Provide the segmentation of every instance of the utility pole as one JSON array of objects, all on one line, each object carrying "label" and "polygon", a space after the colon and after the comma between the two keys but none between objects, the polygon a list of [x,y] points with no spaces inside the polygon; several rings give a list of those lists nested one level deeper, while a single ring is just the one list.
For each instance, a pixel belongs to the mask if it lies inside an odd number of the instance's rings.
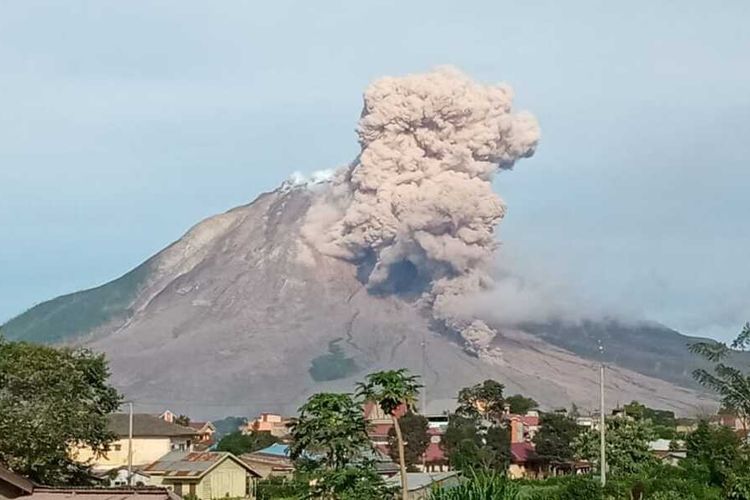
[{"label": "utility pole", "polygon": [[606,425],[605,418],[604,395],[604,376],[605,372],[604,357],[604,348],[599,340],[600,366],[600,475],[602,488],[606,485]]},{"label": "utility pole", "polygon": [[[422,399],[421,410],[422,416],[426,418],[427,416],[426,412],[427,408],[427,391],[426,368],[427,361],[426,342],[427,339],[425,329],[423,329],[423,336],[421,344],[422,356],[422,364],[421,368],[423,385],[422,390],[422,394],[421,401]],[[421,458],[423,471],[426,471],[426,449]]]},{"label": "utility pole", "polygon": [[128,486],[132,486],[132,480],[133,472],[132,468],[133,456],[132,442],[133,438],[133,401],[127,402],[129,409],[129,420],[128,443]]}]

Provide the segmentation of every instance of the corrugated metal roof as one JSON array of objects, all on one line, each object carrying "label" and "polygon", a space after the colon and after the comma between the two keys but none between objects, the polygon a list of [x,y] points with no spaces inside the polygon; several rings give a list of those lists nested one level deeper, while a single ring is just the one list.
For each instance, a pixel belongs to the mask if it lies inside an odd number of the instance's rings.
[{"label": "corrugated metal roof", "polygon": [[86,500],[177,500],[179,498],[164,488],[147,487],[145,488],[100,488],[96,489],[76,488],[35,488],[31,495],[23,497],[24,500],[61,500],[65,499]]},{"label": "corrugated metal roof", "polygon": [[[440,483],[450,478],[459,476],[457,471],[449,471],[447,472],[443,472],[425,473],[421,472],[415,473],[407,473],[408,489],[410,491],[420,490],[426,488],[435,483]],[[386,480],[386,483],[391,486],[400,486],[400,476],[394,476]]]},{"label": "corrugated metal roof", "polygon": [[289,457],[289,449],[288,445],[277,443],[266,448],[259,450],[253,453],[269,455],[279,457]]},{"label": "corrugated metal roof", "polygon": [[226,459],[232,459],[252,473],[258,475],[248,465],[227,452],[186,452],[174,451],[165,455],[155,462],[144,468],[145,471],[155,474],[162,474],[169,477],[200,477],[211,469],[216,465]]}]

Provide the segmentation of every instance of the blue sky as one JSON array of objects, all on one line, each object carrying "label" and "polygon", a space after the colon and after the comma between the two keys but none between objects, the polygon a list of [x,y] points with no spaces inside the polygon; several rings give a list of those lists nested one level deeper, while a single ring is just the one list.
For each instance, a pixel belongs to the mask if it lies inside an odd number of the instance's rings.
[{"label": "blue sky", "polygon": [[639,317],[660,321],[683,331],[729,338],[750,318],[750,139],[750,3],[743,1],[520,2],[362,1],[333,2],[47,1],[23,0],[0,5],[0,321],[54,295],[100,284],[128,270],[176,238],[199,219],[249,201],[296,171],[310,171],[344,164],[358,152],[353,130],[360,111],[362,90],[374,77],[422,71],[452,63],[480,81],[506,81],[515,87],[518,107],[532,111],[540,120],[543,138],[536,156],[497,178],[496,187],[510,207],[498,235],[523,270],[563,283],[574,292]]}]

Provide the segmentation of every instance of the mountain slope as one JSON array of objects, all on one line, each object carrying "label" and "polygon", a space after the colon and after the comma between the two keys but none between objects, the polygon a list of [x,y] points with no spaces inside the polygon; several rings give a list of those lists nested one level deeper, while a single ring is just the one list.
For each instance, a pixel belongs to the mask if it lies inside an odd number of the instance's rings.
[{"label": "mountain slope", "polygon": [[[404,366],[424,375],[430,408],[446,407],[459,388],[491,377],[503,381],[510,390],[529,394],[548,406],[568,406],[572,400],[584,408],[596,407],[597,372],[589,351],[593,326],[589,330],[549,325],[502,331],[493,342],[503,356],[491,363],[467,354],[455,338],[435,330],[433,321],[412,303],[396,296],[370,294],[358,278],[356,265],[321,254],[300,236],[301,225],[316,195],[315,189],[288,186],[260,196],[255,202],[208,219],[192,228],[185,236],[130,273],[102,287],[55,299],[33,308],[8,323],[3,330],[8,337],[50,342],[71,341],[108,353],[116,385],[143,407],[167,407],[203,416],[246,414],[261,410],[293,411],[309,394],[323,390],[347,390],[366,372],[383,368]],[[613,402],[635,400],[688,413],[710,402],[692,389],[680,343],[688,338],[653,327],[623,327],[613,324],[596,326],[608,335],[621,335],[630,355],[614,358],[607,383]],[[641,355],[658,351],[668,370],[637,362]],[[670,363],[680,358],[679,370]]]}]

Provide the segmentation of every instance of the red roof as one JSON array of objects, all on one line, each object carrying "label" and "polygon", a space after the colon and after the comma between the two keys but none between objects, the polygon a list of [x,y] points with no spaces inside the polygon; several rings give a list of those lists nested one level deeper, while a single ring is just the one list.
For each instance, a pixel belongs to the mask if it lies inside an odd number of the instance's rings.
[{"label": "red roof", "polygon": [[525,463],[529,461],[535,454],[535,450],[533,444],[529,442],[522,442],[518,443],[511,443],[511,459],[512,463]]}]

